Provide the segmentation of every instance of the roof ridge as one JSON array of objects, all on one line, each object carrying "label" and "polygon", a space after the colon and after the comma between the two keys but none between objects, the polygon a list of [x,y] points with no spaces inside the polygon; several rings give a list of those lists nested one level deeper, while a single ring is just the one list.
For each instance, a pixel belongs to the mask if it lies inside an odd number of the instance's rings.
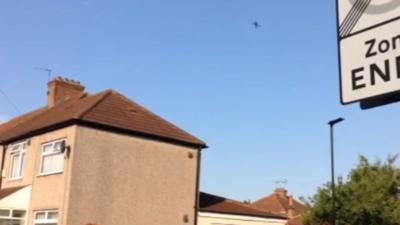
[{"label": "roof ridge", "polygon": [[98,100],[89,105],[88,107],[78,114],[77,119],[81,119],[88,113],[98,105],[108,96],[112,93],[112,90],[109,89],[104,91],[92,96],[92,97],[101,96]]},{"label": "roof ridge", "polygon": [[154,113],[150,110],[146,108],[140,104],[130,99],[116,91],[112,90],[109,90],[113,93],[131,103],[145,111],[145,112],[150,114],[160,120],[164,122],[169,126],[172,128],[177,129],[182,132],[188,135],[196,140],[206,147],[206,144],[201,140],[184,130],[173,124],[167,120],[158,115]]}]

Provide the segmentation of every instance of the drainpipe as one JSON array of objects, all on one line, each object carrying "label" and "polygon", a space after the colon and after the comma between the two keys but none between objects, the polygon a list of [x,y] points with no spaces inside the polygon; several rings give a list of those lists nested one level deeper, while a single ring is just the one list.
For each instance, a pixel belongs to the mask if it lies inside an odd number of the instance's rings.
[{"label": "drainpipe", "polygon": [[3,177],[3,172],[5,159],[6,151],[7,147],[4,145],[0,145],[1,148],[0,149],[2,154],[1,159],[0,174],[0,189],[2,189]]},{"label": "drainpipe", "polygon": [[199,202],[199,198],[200,180],[201,162],[201,153],[202,149],[200,148],[199,148],[197,156],[197,167],[196,184],[195,199],[194,216],[194,225],[196,225],[198,224],[198,220]]}]

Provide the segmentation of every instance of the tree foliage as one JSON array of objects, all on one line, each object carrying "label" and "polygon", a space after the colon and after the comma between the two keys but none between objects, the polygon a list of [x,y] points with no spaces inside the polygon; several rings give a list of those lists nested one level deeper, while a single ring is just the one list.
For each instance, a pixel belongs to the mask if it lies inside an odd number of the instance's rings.
[{"label": "tree foliage", "polygon": [[[366,157],[360,155],[359,163],[357,167],[351,171],[346,181],[340,178],[336,187],[337,193],[336,197],[337,221],[337,225],[400,225],[400,198],[399,194],[400,180],[400,169],[395,166],[397,156],[390,156],[383,164],[380,160],[371,164]],[[331,189],[330,182],[320,188],[314,197],[310,199],[310,208],[305,215],[305,225],[314,225],[329,224],[332,210],[331,195]]]}]

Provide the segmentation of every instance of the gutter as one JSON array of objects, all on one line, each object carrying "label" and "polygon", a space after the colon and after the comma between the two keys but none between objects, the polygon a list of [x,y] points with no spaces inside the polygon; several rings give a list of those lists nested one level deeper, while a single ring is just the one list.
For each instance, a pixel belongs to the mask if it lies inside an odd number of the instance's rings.
[{"label": "gutter", "polygon": [[272,216],[263,215],[259,215],[248,213],[241,213],[225,212],[214,210],[212,210],[202,209],[198,211],[200,212],[207,213],[211,213],[225,215],[241,216],[245,216],[257,218],[270,219],[285,220],[289,220],[288,218],[284,216],[280,216],[276,215],[277,216],[270,215]]},{"label": "gutter", "polygon": [[187,147],[199,149],[199,150],[209,147],[203,143],[193,143],[175,139],[169,137],[165,137],[158,135],[146,133],[109,125],[102,124],[94,122],[86,121],[78,119],[70,119],[65,121],[64,121],[51,125],[30,131],[23,134],[17,135],[13,137],[8,138],[0,139],[0,145],[5,145],[17,140],[27,138],[49,132],[69,126],[73,125],[77,125],[94,128],[95,129],[103,130],[117,133],[130,135],[144,138],[148,139],[161,141],[163,142],[175,144]]}]

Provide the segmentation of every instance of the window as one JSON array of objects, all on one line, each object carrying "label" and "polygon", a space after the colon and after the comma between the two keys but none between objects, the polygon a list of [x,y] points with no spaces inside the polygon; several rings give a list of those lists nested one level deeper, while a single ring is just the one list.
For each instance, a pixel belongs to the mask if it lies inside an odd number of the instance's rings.
[{"label": "window", "polygon": [[41,162],[40,175],[44,175],[56,173],[59,173],[63,171],[64,156],[62,147],[65,146],[65,141],[63,140],[53,142],[44,144],[42,147],[42,155]]},{"label": "window", "polygon": [[57,225],[58,221],[58,211],[52,210],[48,210],[44,211],[41,211],[35,212],[34,217],[34,224],[37,225]]},{"label": "window", "polygon": [[25,223],[25,219],[26,211],[24,210],[18,210],[4,209],[0,209],[0,225],[24,225]]},{"label": "window", "polygon": [[11,157],[10,164],[10,179],[14,180],[17,179],[21,179],[23,175],[24,163],[25,162],[26,148],[27,145],[26,142],[22,142],[11,146],[11,150],[10,153]]}]

